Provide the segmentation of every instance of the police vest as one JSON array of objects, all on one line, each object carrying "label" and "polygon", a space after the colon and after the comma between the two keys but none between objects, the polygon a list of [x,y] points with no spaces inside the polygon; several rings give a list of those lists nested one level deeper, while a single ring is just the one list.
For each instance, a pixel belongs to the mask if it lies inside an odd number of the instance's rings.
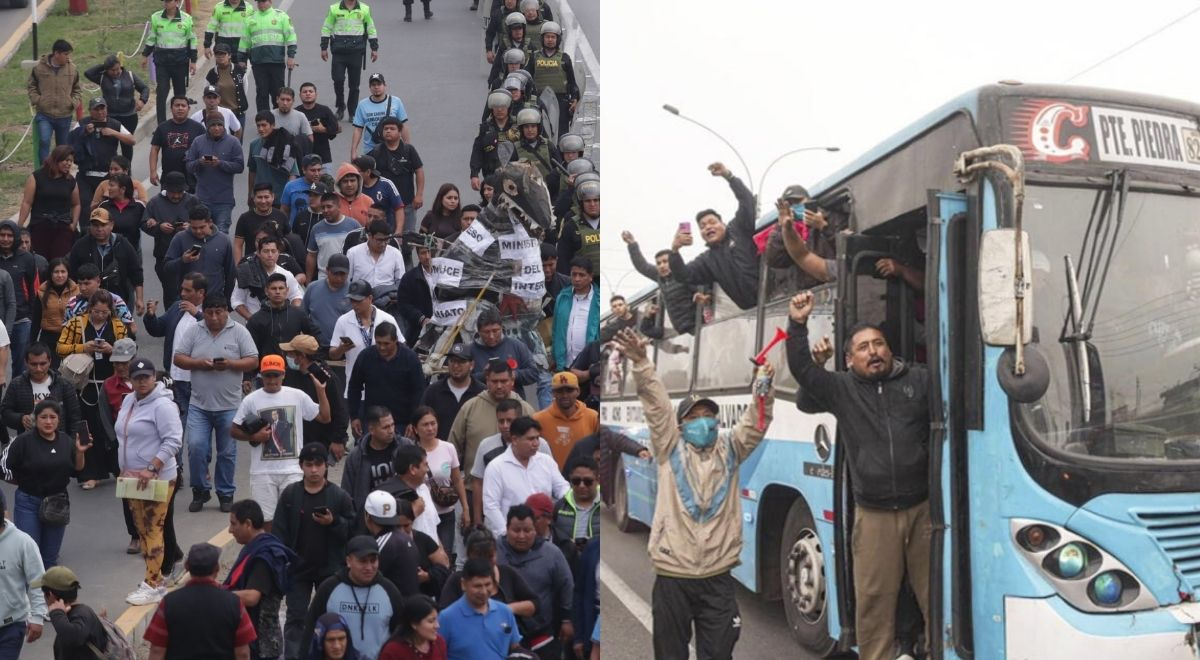
[{"label": "police vest", "polygon": [[524,140],[517,141],[515,152],[517,160],[530,163],[538,169],[544,179],[551,174],[551,159],[548,142],[543,138],[539,138],[536,144],[532,149]]},{"label": "police vest", "polygon": [[567,78],[564,66],[563,54],[561,50],[556,50],[555,54],[548,56],[539,50],[531,55],[533,67],[533,82],[539,90],[552,89],[556,94],[563,95],[567,93]]},{"label": "police vest", "polygon": [[579,237],[579,248],[576,252],[576,256],[582,256],[588,258],[591,262],[593,266],[594,272],[599,272],[600,260],[600,234],[599,229],[593,229],[589,223],[580,216],[575,218],[576,230]]},{"label": "police vest", "polygon": [[232,43],[235,47],[244,34],[246,17],[248,12],[245,0],[235,8],[225,2],[221,2],[215,7],[206,31],[214,34],[218,42]]},{"label": "police vest", "polygon": [[146,49],[154,51],[156,64],[173,64],[188,61],[189,52],[195,45],[192,16],[179,10],[174,18],[167,18],[162,10],[151,15],[151,26],[146,41]]},{"label": "police vest", "polygon": [[296,37],[291,21],[287,14],[275,8],[246,15],[245,32],[241,40],[239,51],[248,52],[252,63],[283,63],[285,57],[294,56]]},{"label": "police vest", "polygon": [[365,49],[367,38],[375,39],[378,34],[368,6],[360,2],[352,9],[347,9],[341,1],[331,6],[321,30],[323,40],[328,38],[333,53],[355,52]]}]

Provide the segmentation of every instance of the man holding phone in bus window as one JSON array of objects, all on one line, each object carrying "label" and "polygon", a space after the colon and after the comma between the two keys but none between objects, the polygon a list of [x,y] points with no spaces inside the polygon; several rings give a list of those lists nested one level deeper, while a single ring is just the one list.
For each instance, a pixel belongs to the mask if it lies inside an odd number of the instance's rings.
[{"label": "man holding phone in bus window", "polygon": [[806,409],[815,407],[835,415],[846,448],[855,504],[852,543],[859,655],[864,660],[891,660],[894,656],[896,605],[905,574],[928,623],[930,544],[931,529],[928,497],[929,373],[925,368],[895,359],[880,327],[862,321],[848,330],[844,350],[849,373],[827,372],[812,359],[806,323],[815,303],[812,293],[806,291],[795,295],[790,302],[787,348],[789,368],[805,394]]},{"label": "man holding phone in bus window", "polygon": [[707,398],[685,397],[672,417],[670,398],[646,353],[647,339],[626,328],[614,340],[617,348],[629,359],[650,434],[651,449],[657,466],[658,491],[648,549],[656,574],[652,598],[654,650],[657,660],[672,660],[688,657],[693,624],[696,630],[696,655],[702,658],[730,658],[740,633],[741,621],[731,569],[738,564],[742,541],[742,513],[738,492],[739,467],[762,440],[772,418],[774,391],[769,382],[775,373],[769,363],[765,366],[769,385],[761,406],[753,400],[731,431],[720,432],[717,403]]},{"label": "man holding phone in bus window", "polygon": [[678,250],[693,243],[691,225],[681,225],[674,238],[669,257],[670,272],[677,281],[695,286],[707,286],[715,283],[719,284],[727,296],[742,310],[756,307],[758,286],[758,252],[753,239],[756,219],[755,198],[749,188],[724,165],[718,162],[708,166],[709,171],[713,176],[726,178],[738,201],[738,208],[734,218],[727,226],[715,209],[706,209],[696,213],[696,222],[702,238],[708,249],[686,265]]}]

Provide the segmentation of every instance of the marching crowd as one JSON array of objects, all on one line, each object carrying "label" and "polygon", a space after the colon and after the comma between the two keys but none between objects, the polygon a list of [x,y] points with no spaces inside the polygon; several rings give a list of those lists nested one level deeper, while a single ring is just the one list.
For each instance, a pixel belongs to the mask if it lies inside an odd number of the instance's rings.
[{"label": "marching crowd", "polygon": [[[585,156],[585,140],[569,131],[580,94],[561,29],[541,0],[495,0],[483,55],[493,66],[484,111],[469,157],[473,205],[450,182],[440,186],[423,218],[425,175],[403,103],[379,72],[368,76],[369,97],[359,100],[359,73],[382,47],[369,6],[355,0],[333,3],[319,35],[322,59],[331,61],[335,106],[321,105],[313,82],[290,88],[298,41],[289,17],[267,1],[221,0],[201,37],[177,0],[166,0],[151,22],[143,56],[153,61],[157,123],[148,148],[149,188],[131,177],[138,113],[150,102],[148,85],[115,55],[85,71],[101,94],[84,101],[69,42],[60,38],[30,72],[28,87],[43,163],[27,180],[17,220],[0,223],[0,369],[11,364],[12,377],[0,400],[3,479],[17,486],[11,501],[0,494],[0,587],[11,596],[0,605],[0,659],[14,658],[53,624],[55,658],[93,658],[126,644],[111,625],[80,600],[81,586],[94,577],[59,564],[74,498],[113,477],[126,524],[121,548],[145,561],[143,580],[125,599],[132,605],[157,605],[145,635],[153,658],[586,658],[599,656],[598,587],[601,433],[599,425],[599,175]],[[498,178],[511,162],[536,171],[554,207],[551,227],[526,227],[539,242],[544,289],[535,333],[514,332],[503,300],[462,317],[434,348],[421,344],[444,293],[434,262],[511,197]],[[190,489],[189,512],[201,512],[215,498],[241,551],[224,577],[219,548],[201,542],[184,551],[174,531],[175,497]],[[198,109],[185,91],[202,52],[212,60]],[[253,74],[256,108],[246,149],[246,73]],[[351,124],[348,160],[332,154],[344,120]],[[249,453],[249,493],[239,492],[234,467]],[[138,345],[143,336],[163,338],[161,357]],[[144,295],[151,277],[161,283],[162,302]],[[83,103],[88,113],[72,128],[73,109]],[[245,172],[248,185],[240,198],[234,180]],[[340,484],[329,481],[329,468],[340,463]],[[152,251],[153,273],[143,267],[143,250]]]}]

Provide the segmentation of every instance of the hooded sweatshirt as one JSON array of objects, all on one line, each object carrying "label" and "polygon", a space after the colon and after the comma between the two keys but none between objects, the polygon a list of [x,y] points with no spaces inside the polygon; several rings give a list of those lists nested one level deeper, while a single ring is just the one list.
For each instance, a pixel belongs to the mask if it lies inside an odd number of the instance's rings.
[{"label": "hooded sweatshirt", "polygon": [[324,643],[325,637],[330,631],[342,630],[347,632],[347,639],[344,660],[362,660],[363,657],[355,647],[347,621],[341,614],[330,612],[322,615],[316,619],[315,634],[311,639],[308,657],[313,658],[324,658]]},{"label": "hooded sweatshirt", "polygon": [[369,585],[355,586],[348,574],[348,568],[324,581],[317,590],[306,617],[303,639],[313,639],[317,618],[324,613],[338,613],[343,615],[347,623],[348,635],[352,645],[366,658],[375,658],[389,637],[391,620],[402,608],[403,597],[395,585],[378,573]]},{"label": "hooded sweatshirt", "polygon": [[553,455],[560,469],[564,469],[574,444],[581,439],[597,432],[599,428],[599,413],[589,408],[581,401],[577,400],[573,409],[568,412],[563,411],[556,402],[532,416],[542,425],[542,436],[548,441]]},{"label": "hooded sweatshirt", "polygon": [[41,624],[47,617],[47,608],[40,588],[28,586],[45,572],[36,541],[9,521],[0,526],[0,621],[23,622]]},{"label": "hooded sweatshirt", "polygon": [[[499,433],[495,410],[499,402],[486,390],[475,397],[464,402],[454,420],[448,436],[448,441],[454,445],[459,455],[463,474],[469,475],[479,446],[483,439]],[[514,392],[510,392],[509,398],[520,402],[522,407],[521,416],[532,416],[537,412]]]},{"label": "hooded sweatshirt", "polygon": [[502,536],[497,544],[497,564],[513,567],[537,596],[535,615],[524,619],[527,625],[527,637],[548,633],[555,634],[561,621],[570,619],[572,612],[574,584],[570,568],[561,551],[543,538],[537,538],[529,551],[519,552],[510,545],[506,536]]},{"label": "hooded sweatshirt", "polygon": [[183,431],[178,410],[170,390],[160,381],[151,393],[139,401],[136,393],[126,396],[119,412],[115,426],[119,445],[118,456],[121,471],[146,469],[154,458],[158,458],[162,465],[157,478],[169,481],[177,477],[177,465],[175,457],[181,449]]},{"label": "hooded sweatshirt", "polygon": [[[372,198],[362,193],[362,176],[351,163],[343,163],[337,171],[335,190],[339,197],[340,208],[342,215],[355,219],[362,227],[367,225],[367,211],[374,203]],[[341,181],[347,177],[354,177],[358,183],[356,195],[352,198],[345,197],[341,189]]]}]

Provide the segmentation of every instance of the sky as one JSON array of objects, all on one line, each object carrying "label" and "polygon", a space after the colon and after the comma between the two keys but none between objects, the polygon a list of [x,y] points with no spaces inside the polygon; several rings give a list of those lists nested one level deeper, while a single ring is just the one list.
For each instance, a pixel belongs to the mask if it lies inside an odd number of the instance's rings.
[{"label": "sky", "polygon": [[[708,175],[706,165],[721,160],[739,177],[761,189],[765,209],[789,183],[814,184],[939,105],[971,89],[1001,80],[1087,85],[1194,100],[1200,87],[1195,62],[1195,37],[1200,31],[1200,0],[1102,1],[1085,3],[1021,0],[993,3],[937,1],[840,3],[690,0],[603,0],[601,38],[605,55],[604,135],[601,291],[606,302],[613,290],[629,296],[652,283],[632,270],[620,231],[632,231],[647,257],[668,246],[680,221],[694,221],[696,211],[711,206],[729,220],[737,206],[726,182]],[[704,130],[661,109],[667,103],[722,135],[741,153],[752,176],[725,143]],[[840,152],[808,151],[783,159],[763,180],[763,169],[780,154],[806,146],[837,146]],[[685,261],[695,257],[701,246],[683,249]],[[1107,62],[1101,61],[1150,36]]]}]

